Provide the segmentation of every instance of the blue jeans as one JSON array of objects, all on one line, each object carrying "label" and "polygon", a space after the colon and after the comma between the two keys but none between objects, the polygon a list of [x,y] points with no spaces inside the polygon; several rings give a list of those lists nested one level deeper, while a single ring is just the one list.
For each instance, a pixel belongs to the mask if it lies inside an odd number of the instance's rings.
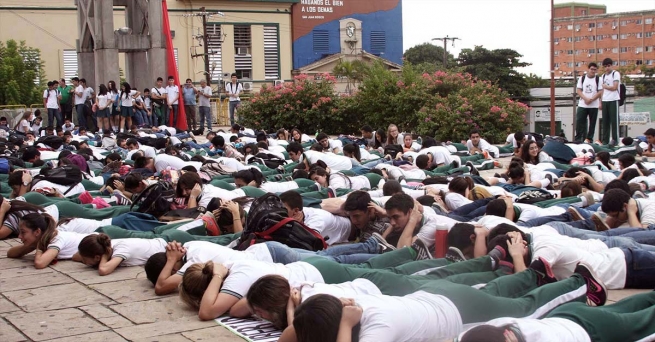
[{"label": "blue jeans", "polygon": [[235,109],[239,106],[241,102],[239,101],[229,101],[229,113],[230,125],[234,125],[234,115]]},{"label": "blue jeans", "polygon": [[[473,202],[462,206],[452,211],[445,216],[458,221],[463,222],[468,222],[478,217],[485,215],[486,209],[486,205],[491,201],[497,198],[491,197],[473,201]],[[438,215],[441,212],[437,210]]]},{"label": "blue jeans", "polygon": [[76,104],[75,107],[78,120],[78,123],[79,127],[87,127],[86,120],[84,113],[84,109],[85,105],[83,104]]},{"label": "blue jeans", "polygon": [[643,250],[631,248],[622,248],[625,255],[626,269],[626,277],[625,288],[639,288],[652,289],[655,285],[655,253]]},{"label": "blue jeans", "polygon": [[[62,114],[58,109],[49,108],[47,109],[48,119],[48,125],[52,126],[56,129],[57,127],[61,127],[63,125]],[[54,120],[56,117],[56,125],[54,124]]]},{"label": "blue jeans", "polygon": [[570,213],[566,212],[562,214],[558,215],[548,216],[535,218],[524,222],[520,222],[516,223],[520,226],[529,227],[534,227],[547,224],[553,222],[565,222],[572,227],[577,228],[588,230],[595,231],[596,229],[595,223],[590,219],[592,213],[580,208],[576,208],[582,216],[587,218],[585,220],[573,221],[573,218]]},{"label": "blue jeans", "polygon": [[204,126],[206,120],[207,128],[210,132],[212,128],[211,120],[212,122],[212,117],[211,108],[202,106],[201,107],[197,107],[199,108],[200,130],[204,131]]},{"label": "blue jeans", "polygon": [[378,242],[374,239],[368,239],[366,242],[333,246],[325,250],[315,252],[296,248],[291,248],[281,243],[273,241],[269,241],[265,242],[274,262],[285,264],[300,261],[306,258],[320,256],[331,260],[337,262],[345,264],[356,264],[363,263],[367,261],[378,254]]},{"label": "blue jeans", "polygon": [[[167,108],[166,106],[166,110],[163,124],[168,126],[175,127],[177,126],[178,105],[171,105],[172,109]],[[171,117],[172,115],[172,122],[173,120],[172,126],[170,122]]]},{"label": "blue jeans", "polygon": [[195,149],[199,149],[208,148],[211,146],[211,143],[209,143],[199,144],[192,141],[187,141],[186,144],[190,147]]},{"label": "blue jeans", "polygon": [[148,112],[142,109],[136,109],[135,112],[135,117],[136,125],[141,125],[150,124],[147,113]]},{"label": "blue jeans", "polygon": [[[655,252],[655,246],[639,243],[634,239],[623,234],[618,234],[614,235],[608,234],[602,234],[611,232],[612,230],[604,232],[596,232],[572,227],[566,223],[562,222],[552,222],[547,224],[557,230],[559,234],[575,238],[582,240],[597,239],[603,242],[610,248],[631,248],[642,249]],[[655,234],[651,235],[655,238]]]}]

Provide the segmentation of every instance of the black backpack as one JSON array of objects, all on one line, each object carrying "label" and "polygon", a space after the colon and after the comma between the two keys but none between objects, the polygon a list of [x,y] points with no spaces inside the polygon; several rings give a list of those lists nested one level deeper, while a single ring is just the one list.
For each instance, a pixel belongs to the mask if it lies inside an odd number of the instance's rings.
[{"label": "black backpack", "polygon": [[523,192],[518,196],[517,203],[532,204],[547,200],[553,199],[554,197],[553,195],[547,192],[540,191],[534,190],[529,190]]},{"label": "black backpack", "polygon": [[40,181],[48,181],[52,183],[65,186],[69,186],[69,189],[63,194],[66,195],[73,187],[82,182],[83,178],[82,172],[78,166],[74,165],[65,165],[57,168],[45,168],[41,169],[40,174],[35,176],[33,179],[32,187]]},{"label": "black backpack", "polygon": [[384,156],[389,155],[394,159],[395,159],[398,153],[403,153],[404,151],[402,145],[392,144],[391,145],[387,145],[384,149]]},{"label": "black backpack", "polygon": [[63,139],[57,136],[45,136],[40,138],[36,141],[36,145],[41,143],[50,147],[56,150],[60,148],[63,144]]},{"label": "black backpack", "polygon": [[246,220],[245,226],[238,244],[236,250],[244,250],[253,244],[268,241],[276,241],[284,244],[292,248],[298,248],[313,251],[323,250],[327,248],[324,238],[316,231],[293,219],[288,217],[287,211],[279,197],[273,193],[268,193],[263,196],[256,199],[252,204]]},{"label": "black backpack", "polygon": [[[619,83],[620,81],[618,92],[619,90],[619,103],[618,101],[619,106],[621,106],[625,103],[626,95],[626,87],[620,80]],[[615,71],[612,71],[612,76],[614,75]],[[603,75],[603,80],[604,82],[605,75]]]},{"label": "black backpack", "polygon": [[[160,181],[147,187],[144,191],[139,194],[130,207],[130,211],[133,211],[150,214],[156,217],[160,217],[170,211],[175,197],[176,197],[176,191],[175,187],[171,182],[165,181]],[[134,208],[138,205],[137,209]]]},{"label": "black backpack", "polygon": [[269,168],[274,169],[282,165],[286,164],[285,160],[276,156],[275,155],[263,152],[260,152],[255,155],[249,159],[248,164],[263,164]]}]

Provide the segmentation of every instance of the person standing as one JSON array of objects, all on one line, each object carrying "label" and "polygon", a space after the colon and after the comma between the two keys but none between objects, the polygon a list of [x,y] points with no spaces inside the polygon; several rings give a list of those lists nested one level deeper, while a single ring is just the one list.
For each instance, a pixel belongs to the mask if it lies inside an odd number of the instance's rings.
[{"label": "person standing", "polygon": [[182,90],[183,94],[185,112],[186,116],[187,124],[187,130],[196,130],[197,125],[196,118],[196,109],[195,111],[196,103],[196,96],[198,91],[193,85],[192,81],[189,77],[185,82],[185,85]]},{"label": "person standing", "polygon": [[[44,92],[43,96],[44,102],[44,107],[47,109],[49,124],[51,126],[57,127],[63,125],[62,115],[60,109],[60,101],[62,96],[56,86],[54,86],[58,84],[57,81],[52,81],[47,84],[48,88]],[[57,121],[56,126],[54,123],[53,124],[55,117]]]},{"label": "person standing", "polygon": [[588,66],[588,72],[578,79],[576,94],[580,97],[576,114],[576,130],[575,141],[579,142],[592,143],[594,136],[600,102],[599,100],[603,93],[603,89],[599,85],[599,78],[597,75],[598,68],[597,64],[592,62]]},{"label": "person standing", "polygon": [[225,88],[226,92],[229,98],[229,113],[230,125],[234,125],[235,121],[234,120],[234,115],[241,103],[239,95],[243,90],[242,84],[237,81],[237,77],[236,73],[231,73],[231,83],[228,83]]},{"label": "person standing", "polygon": [[61,78],[58,85],[58,90],[62,97],[60,103],[62,115],[64,120],[67,119],[72,120],[72,93],[74,92],[74,88],[71,86],[66,84],[65,78]]},{"label": "person standing", "polygon": [[210,86],[208,86],[206,80],[202,79],[200,82],[200,88],[198,92],[199,96],[198,102],[199,106],[200,127],[200,131],[204,132],[204,124],[206,119],[207,127],[208,131],[212,131],[212,126],[211,124],[212,120],[212,116],[210,103],[210,99],[212,95],[212,90]]},{"label": "person standing", "polygon": [[92,111],[92,107],[95,100],[96,95],[95,91],[92,87],[88,86],[85,79],[81,77],[80,83],[84,89],[85,105],[83,112],[83,115],[85,119],[86,126],[79,125],[80,127],[84,127],[88,129],[90,128],[94,131],[97,131],[97,127],[95,127],[96,122],[97,118],[96,114]]},{"label": "person standing", "polygon": [[[620,96],[619,91],[621,74],[617,71],[613,70],[613,61],[609,58],[605,58],[602,63],[604,68],[604,73],[602,79],[602,86],[603,90],[602,97],[602,133],[603,131],[602,139],[603,145],[614,145],[618,144],[619,116],[619,104]],[[610,134],[612,135],[612,139],[610,141]]]},{"label": "person standing", "polygon": [[160,124],[164,124],[165,114],[167,112],[166,105],[167,96],[166,93],[166,89],[163,85],[163,79],[159,76],[156,81],[156,87],[153,87],[151,91],[151,96],[153,111],[153,126],[157,126]]},{"label": "person standing", "polygon": [[[178,86],[175,84],[175,80],[173,76],[168,76],[168,85],[165,90],[167,98],[168,110],[164,118],[164,125],[170,125],[176,128],[177,124],[178,104],[179,95],[180,91]],[[172,124],[169,123],[172,114]]]},{"label": "person standing", "polygon": [[73,77],[71,80],[75,88],[74,91],[74,100],[75,110],[77,115],[78,121],[79,126],[86,127],[86,120],[84,114],[84,107],[86,99],[84,86],[83,86],[78,77]]}]

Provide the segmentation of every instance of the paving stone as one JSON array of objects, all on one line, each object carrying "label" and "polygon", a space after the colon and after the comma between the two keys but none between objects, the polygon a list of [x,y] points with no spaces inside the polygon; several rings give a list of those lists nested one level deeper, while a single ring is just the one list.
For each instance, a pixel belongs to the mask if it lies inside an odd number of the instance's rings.
[{"label": "paving stone", "polygon": [[18,268],[31,266],[32,268],[34,263],[33,259],[28,256],[27,256],[20,259],[4,258],[0,259],[0,270],[8,269],[13,268]]},{"label": "paving stone", "polygon": [[51,265],[50,268],[60,272],[66,274],[81,272],[95,272],[96,276],[98,272],[80,262],[76,262],[69,260],[64,260],[66,261],[61,261],[54,265]]},{"label": "paving stone", "polygon": [[131,279],[129,280],[100,284],[90,285],[91,288],[120,303],[127,303],[160,298],[162,297],[156,295],[152,283],[146,279]]},{"label": "paving stone", "polygon": [[0,297],[0,313],[5,313],[17,311],[20,311],[21,309],[12,303],[8,300],[4,298]]},{"label": "paving stone", "polygon": [[133,326],[134,324],[129,320],[124,317],[117,314],[115,315],[110,317],[98,318],[99,321],[106,326],[113,329]]},{"label": "paving stone", "polygon": [[56,285],[32,289],[7,292],[3,293],[6,297],[24,310],[30,312],[44,311],[95,304],[106,302],[112,302],[105,297],[77,283]]},{"label": "paving stone", "polygon": [[66,273],[71,277],[80,282],[87,285],[113,282],[122,280],[137,279],[140,273],[145,280],[145,270],[141,267],[118,267],[115,271],[108,275],[104,276],[99,276],[97,271],[87,266],[88,271]]},{"label": "paving stone", "polygon": [[211,341],[232,342],[243,341],[243,339],[239,337],[227,329],[219,325],[218,326],[203,329],[186,332],[183,332],[182,335],[195,342],[206,341]]},{"label": "paving stone", "polygon": [[625,298],[633,295],[648,292],[651,290],[629,289],[623,289],[621,290],[613,290],[609,291],[608,297],[608,301],[610,301],[615,302]]},{"label": "paving stone", "polygon": [[108,329],[88,316],[80,310],[70,308],[61,310],[13,315],[6,317],[7,320],[31,339],[37,341],[51,340],[57,338],[86,334],[108,330]]},{"label": "paving stone", "polygon": [[74,336],[65,337],[52,340],[49,342],[78,342],[81,340],[92,342],[116,342],[127,341],[119,335],[112,331],[104,331],[100,332],[80,335]]},{"label": "paving stone", "polygon": [[190,340],[185,337],[181,334],[173,334],[169,335],[165,335],[145,338],[135,339],[131,341],[135,342],[189,342]]},{"label": "paving stone", "polygon": [[197,310],[192,310],[182,303],[177,296],[170,296],[151,300],[114,305],[110,306],[112,310],[127,318],[131,321],[137,324],[152,323],[162,321],[172,321],[184,318],[192,318],[197,321]]},{"label": "paving stone", "polygon": [[5,321],[0,319],[0,341],[7,342],[12,342],[27,341],[27,338],[17,330]]},{"label": "paving stone", "polygon": [[215,326],[217,323],[213,321],[199,321],[197,317],[189,317],[173,321],[161,321],[154,323],[136,325],[131,327],[115,329],[115,332],[130,340],[136,340],[159,336],[163,332],[174,334],[182,332],[197,330]]},{"label": "paving stone", "polygon": [[101,318],[111,317],[116,315],[118,314],[107,307],[108,306],[97,304],[93,304],[95,305],[83,306],[78,308],[82,310],[94,318],[98,319]]},{"label": "paving stone", "polygon": [[[41,274],[33,274],[20,277],[16,277],[4,278],[0,275],[0,288],[4,292],[19,290],[25,290],[35,288],[41,288],[47,286],[53,285],[74,283],[74,280],[63,274],[49,270],[44,270],[45,272]],[[6,271],[10,271],[14,269],[4,270]]]},{"label": "paving stone", "polygon": [[16,238],[12,239],[3,240],[11,247],[15,246],[22,245],[22,241],[20,239]]},{"label": "paving stone", "polygon": [[36,274],[41,275],[55,272],[49,268],[41,269],[37,269],[32,265],[13,268],[0,270],[0,279],[7,279],[17,277],[27,276]]}]

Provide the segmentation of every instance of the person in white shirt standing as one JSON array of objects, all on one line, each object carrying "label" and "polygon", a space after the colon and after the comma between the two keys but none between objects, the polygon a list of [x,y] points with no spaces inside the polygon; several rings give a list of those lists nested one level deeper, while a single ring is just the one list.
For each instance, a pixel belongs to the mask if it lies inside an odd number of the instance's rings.
[{"label": "person in white shirt standing", "polygon": [[178,101],[180,93],[179,87],[175,84],[175,80],[173,76],[168,76],[168,85],[165,91],[166,91],[168,108],[164,117],[164,125],[168,125],[170,121],[169,122],[172,113],[172,126],[177,128],[178,105]]},{"label": "person in white shirt standing", "polygon": [[[603,113],[602,118],[602,142],[605,146],[610,144],[615,145],[619,142],[618,136],[619,114],[619,104],[620,96],[619,91],[621,75],[618,71],[613,70],[613,61],[609,58],[605,58],[602,63],[605,71],[602,78],[602,86],[603,90],[602,97],[602,109]],[[610,141],[610,131],[613,138]]]},{"label": "person in white shirt standing", "polygon": [[[48,125],[55,127],[63,125],[62,114],[60,110],[60,106],[59,102],[62,98],[61,94],[58,89],[53,86],[59,84],[55,81],[47,82],[48,89],[44,90],[43,98],[44,100],[44,106],[47,110],[48,116]],[[56,117],[57,122],[55,126],[53,122]]]},{"label": "person in white shirt standing", "polygon": [[243,90],[242,84],[237,82],[237,77],[236,73],[231,73],[231,83],[226,84],[225,89],[226,93],[229,97],[229,111],[230,125],[234,125],[235,121],[234,120],[234,115],[236,110],[237,110],[241,103],[239,95]]},{"label": "person in white shirt standing", "polygon": [[163,87],[163,79],[159,76],[156,81],[156,87],[153,87],[151,91],[151,97],[153,109],[153,120],[152,125],[157,126],[160,124],[164,124],[165,115],[166,111],[166,103],[167,97],[166,92],[166,88]]},{"label": "person in white shirt standing", "polygon": [[102,83],[99,87],[99,91],[95,103],[97,107],[96,115],[97,119],[97,126],[99,130],[103,129],[108,130],[110,129],[109,120],[113,101],[113,97],[108,93],[107,87]]},{"label": "person in white shirt standing", "polygon": [[208,86],[206,80],[200,80],[200,88],[198,92],[199,99],[198,100],[200,127],[199,127],[201,132],[204,132],[204,124],[206,119],[207,127],[208,131],[212,131],[212,123],[211,125],[212,117],[210,102],[210,99],[212,95],[212,90],[210,86]]},{"label": "person in white shirt standing", "polygon": [[576,130],[575,141],[578,142],[592,143],[595,130],[600,102],[599,100],[603,93],[603,88],[599,86],[599,78],[596,73],[598,69],[597,64],[592,62],[588,66],[588,70],[587,74],[578,79],[576,90],[578,96],[580,97],[576,114]]},{"label": "person in white shirt standing", "polygon": [[74,104],[76,113],[78,120],[78,124],[82,127],[86,127],[86,121],[84,115],[84,104],[86,100],[85,91],[84,87],[81,83],[79,77],[73,77],[71,80],[73,84],[74,88]]}]

